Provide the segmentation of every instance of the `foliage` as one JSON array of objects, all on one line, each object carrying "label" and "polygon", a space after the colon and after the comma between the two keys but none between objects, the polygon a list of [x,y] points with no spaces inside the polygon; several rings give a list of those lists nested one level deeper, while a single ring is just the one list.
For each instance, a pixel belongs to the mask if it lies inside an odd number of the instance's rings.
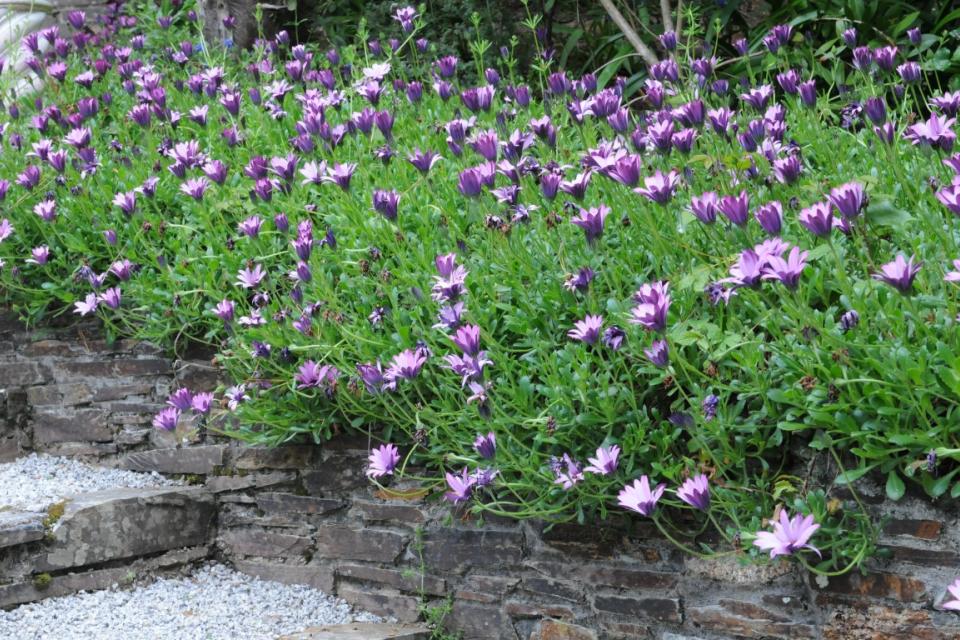
[{"label": "foliage", "polygon": [[[401,475],[480,513],[583,522],[609,516],[625,486],[644,475],[670,488],[645,516],[689,553],[761,552],[747,544],[782,509],[814,516],[820,573],[847,571],[875,551],[876,528],[860,505],[836,499],[836,489],[870,474],[884,478],[890,499],[902,497],[909,481],[934,497],[960,495],[957,407],[960,396],[960,357],[956,352],[957,285],[943,280],[958,253],[958,221],[944,205],[957,195],[947,160],[953,125],[910,127],[936,92],[921,69],[916,82],[902,83],[893,63],[936,58],[938,49],[899,41],[899,52],[869,51],[856,68],[847,49],[825,63],[781,26],[777,42],[736,59],[752,85],[733,92],[715,77],[718,61],[698,57],[686,38],[628,109],[616,78],[595,90],[596,77],[569,78],[528,34],[538,57],[529,88],[520,85],[515,56],[476,36],[444,87],[434,55],[416,48],[424,17],[393,28],[399,47],[378,57],[364,42],[339,48],[339,61],[311,46],[292,47],[285,36],[238,57],[201,38],[188,3],[180,8],[139,6],[135,17],[114,15],[96,41],[85,30],[57,61],[61,38],[48,31],[49,53],[27,40],[50,84],[38,100],[10,102],[0,174],[10,182],[0,223],[3,297],[32,320],[71,313],[96,313],[115,334],[134,334],[179,348],[186,342],[209,342],[237,385],[222,392],[221,406],[186,389],[174,394],[156,426],[185,428],[190,410],[216,425],[237,424],[235,436],[271,445],[308,438],[318,443],[350,429],[401,445],[401,462],[381,454],[381,481]],[[692,200],[708,192],[731,196],[749,197],[748,215],[781,203],[780,229],[736,217],[732,199],[715,221]],[[914,280],[898,289],[873,277],[899,253],[924,261]],[[675,488],[699,473],[709,476],[711,507],[701,514]],[[825,199],[845,182],[865,187],[871,206],[834,209]],[[585,460],[616,445],[622,452],[610,473],[586,471]],[[831,470],[827,482],[797,475],[796,454]],[[467,325],[478,328],[479,348],[458,346],[450,337]],[[693,541],[712,526],[724,541],[714,548]],[[660,321],[645,320],[667,291],[671,300]],[[487,456],[474,440],[492,431],[497,451]],[[810,252],[789,278],[790,247]],[[458,300],[465,305],[458,321],[437,314]],[[868,97],[886,101],[883,117],[865,107]],[[954,113],[960,96],[945,96],[939,110]],[[598,336],[574,327],[598,316]],[[532,34],[543,19],[531,12],[522,22]],[[759,259],[753,279],[735,265]],[[809,215],[830,216],[816,236]],[[819,78],[799,93],[796,79]],[[422,98],[407,87],[422,81]]]}]

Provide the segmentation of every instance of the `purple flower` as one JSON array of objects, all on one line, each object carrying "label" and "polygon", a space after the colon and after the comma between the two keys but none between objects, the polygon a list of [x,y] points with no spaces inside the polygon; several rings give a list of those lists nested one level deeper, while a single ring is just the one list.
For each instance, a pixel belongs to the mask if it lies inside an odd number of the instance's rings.
[{"label": "purple flower", "polygon": [[960,611],[960,578],[957,578],[952,584],[947,587],[948,592],[952,596],[953,600],[944,600],[941,604],[941,608],[949,610]]},{"label": "purple flower", "polygon": [[700,197],[691,197],[690,212],[699,220],[705,224],[712,224],[715,222],[719,199],[715,192],[709,191],[703,193]]},{"label": "purple flower", "polygon": [[155,428],[167,431],[172,431],[176,429],[181,413],[177,408],[169,407],[160,411],[153,419],[153,426]]},{"label": "purple flower", "polygon": [[263,224],[263,220],[258,216],[254,215],[238,223],[238,232],[248,237],[256,237],[259,233]]},{"label": "purple flower", "polygon": [[701,408],[706,421],[710,421],[716,417],[720,402],[720,398],[713,394],[708,394],[701,403]]},{"label": "purple flower", "polygon": [[180,191],[198,201],[202,200],[204,194],[209,185],[208,179],[201,177],[188,180],[180,186]]},{"label": "purple flower", "polygon": [[832,189],[829,196],[829,201],[838,211],[842,217],[848,220],[852,220],[858,216],[866,204],[867,200],[863,185],[857,182],[850,182]]},{"label": "purple flower", "polygon": [[385,378],[379,359],[376,363],[357,363],[356,369],[368,392],[375,394],[385,390],[391,390],[395,387],[395,383],[388,382]]},{"label": "purple flower", "polygon": [[883,97],[870,97],[865,100],[864,105],[864,112],[874,125],[880,125],[884,123],[887,115],[885,103]]},{"label": "purple flower", "polygon": [[808,542],[814,533],[819,529],[820,525],[814,523],[813,514],[805,517],[797,513],[793,518],[789,517],[785,509],[780,512],[779,521],[775,523],[773,532],[762,531],[757,533],[753,544],[762,550],[770,550],[770,557],[774,558],[779,555],[790,555],[804,548],[808,548],[820,555],[819,551]]},{"label": "purple flower", "polygon": [[762,112],[767,106],[774,93],[772,86],[768,85],[762,85],[758,87],[750,89],[745,93],[740,95],[741,100],[756,110]]},{"label": "purple flower", "polygon": [[767,234],[772,236],[776,236],[780,234],[782,228],[783,212],[782,206],[780,202],[774,200],[757,208],[754,213],[754,217]]},{"label": "purple flower", "polygon": [[368,457],[369,465],[366,475],[372,478],[378,478],[387,475],[392,475],[400,459],[398,448],[391,443],[387,443],[376,448],[372,448]]},{"label": "purple flower", "polygon": [[826,202],[817,202],[809,207],[802,209],[798,217],[799,221],[806,229],[816,236],[821,237],[829,236],[833,226],[833,212],[830,203]]},{"label": "purple flower", "polygon": [[425,176],[441,157],[438,153],[431,151],[421,152],[419,148],[415,148],[412,154],[407,157],[407,160],[419,171]]},{"label": "purple flower", "polygon": [[444,498],[454,504],[459,504],[468,500],[472,495],[476,480],[470,473],[466,466],[458,476],[447,471],[445,477],[450,490],[444,494]]},{"label": "purple flower", "polygon": [[460,96],[463,104],[466,108],[475,113],[479,111],[489,111],[492,105],[492,100],[496,89],[491,85],[484,85],[486,86],[472,88],[462,91]]},{"label": "purple flower", "polygon": [[786,261],[781,256],[775,255],[771,255],[767,256],[767,263],[766,270],[763,276],[764,279],[774,279],[778,280],[790,289],[795,289],[799,282],[799,278],[806,265],[806,259],[808,255],[809,251],[800,251],[798,247],[793,247]]},{"label": "purple flower", "polygon": [[842,315],[840,319],[840,323],[841,327],[844,331],[848,331],[857,326],[859,322],[860,317],[857,311],[853,310],[849,310]]},{"label": "purple flower", "polygon": [[753,287],[757,285],[761,282],[767,262],[767,254],[761,256],[755,249],[746,249],[739,255],[736,263],[729,269],[730,277],[720,280],[718,284],[725,283],[731,283],[739,287]]},{"label": "purple flower", "polygon": [[29,190],[31,190],[39,184],[41,173],[40,168],[34,165],[28,165],[17,177],[15,181],[17,185],[21,186]]},{"label": "purple flower", "polygon": [[460,172],[458,180],[458,189],[465,197],[475,197],[481,195],[483,184],[483,179],[479,168],[473,167]]},{"label": "purple flower", "polygon": [[374,210],[382,215],[388,220],[396,220],[400,194],[396,191],[392,190],[388,191],[378,189],[373,191],[372,200]]},{"label": "purple flower", "polygon": [[34,213],[43,220],[47,222],[52,222],[56,217],[56,201],[51,199],[47,199],[36,204],[33,209]]},{"label": "purple flower", "polygon": [[551,462],[555,477],[554,483],[562,485],[564,490],[568,490],[584,479],[583,471],[579,462],[575,460],[568,454],[564,454],[562,459],[553,459]]},{"label": "purple flower", "polygon": [[669,362],[669,347],[666,339],[660,339],[653,342],[650,348],[643,351],[645,355],[656,367],[664,368],[668,366]]},{"label": "purple flower", "polygon": [[327,174],[321,178],[322,181],[334,183],[345,191],[349,190],[350,182],[353,175],[357,167],[357,163],[349,163],[343,164],[335,163],[332,167],[328,169]]},{"label": "purple flower", "polygon": [[610,475],[616,471],[618,464],[618,457],[620,453],[620,447],[616,445],[608,447],[598,447],[594,457],[587,458],[590,465],[584,468],[584,471],[600,475]]},{"label": "purple flower", "polygon": [[945,151],[950,152],[956,139],[956,135],[951,128],[955,122],[955,118],[943,118],[934,112],[926,122],[920,122],[907,128],[903,136],[915,145],[925,145],[939,147]]},{"label": "purple flower", "polygon": [[204,415],[208,413],[211,409],[214,398],[214,394],[207,392],[202,392],[194,395],[191,402],[191,408],[197,413]]},{"label": "purple flower", "polygon": [[577,216],[571,218],[571,223],[582,228],[586,237],[587,243],[592,246],[598,238],[602,237],[605,219],[610,212],[609,207],[601,204],[600,206],[588,209],[581,208]]},{"label": "purple flower", "polygon": [[31,250],[31,257],[26,260],[27,263],[42,265],[46,265],[50,258],[51,252],[48,246],[44,245],[37,246]]},{"label": "purple flower", "polygon": [[459,60],[456,56],[446,56],[437,60],[435,64],[440,77],[445,78],[450,78],[455,74]]},{"label": "purple flower", "polygon": [[646,177],[644,180],[645,187],[633,189],[635,192],[648,198],[652,201],[662,205],[670,201],[676,189],[680,182],[680,178],[678,172],[671,170],[668,174],[664,174],[658,169],[654,176]]},{"label": "purple flower", "polygon": [[666,31],[659,36],[658,35],[658,40],[665,50],[672,51],[677,47],[677,34],[673,31]]},{"label": "purple flower", "polygon": [[880,273],[872,274],[874,279],[884,282],[893,287],[903,294],[908,294],[911,290],[915,278],[924,262],[914,262],[916,256],[911,256],[908,261],[902,254],[899,254],[894,261],[882,265]]},{"label": "purple flower", "polygon": [[741,227],[747,224],[749,217],[749,197],[746,191],[741,191],[738,196],[727,195],[721,198],[717,203],[717,207],[731,223]]},{"label": "purple flower", "polygon": [[811,107],[815,106],[817,99],[816,84],[815,80],[811,79],[800,84],[798,88],[802,103],[807,107]]},{"label": "purple flower", "polygon": [[[559,184],[560,191],[567,193],[577,200],[582,200],[585,194],[591,180],[592,173],[588,170],[581,173],[576,176],[571,180],[562,180]],[[541,176],[541,186],[543,189],[543,180],[545,176]]]},{"label": "purple flower", "polygon": [[451,339],[456,346],[467,356],[477,356],[480,352],[480,327],[476,325],[464,325],[458,329]]},{"label": "purple flower", "polygon": [[851,49],[855,47],[857,42],[857,32],[856,28],[851,27],[843,31],[841,35],[844,42]]},{"label": "purple flower", "polygon": [[595,277],[594,271],[588,267],[581,267],[576,274],[568,275],[564,283],[564,288],[572,292],[576,291],[585,292],[588,290],[590,283]]},{"label": "purple flower", "polygon": [[113,287],[103,291],[105,292],[98,297],[99,301],[101,302],[111,309],[119,309],[121,302],[121,291],[120,287]]},{"label": "purple flower", "polygon": [[650,331],[660,331],[666,328],[667,316],[671,302],[671,298],[668,292],[668,284],[664,282],[656,282],[652,284],[645,284],[634,294],[634,298],[638,303],[631,311],[631,316],[629,320],[632,324],[638,324]]},{"label": "purple flower", "polygon": [[478,435],[473,444],[474,449],[479,455],[485,459],[492,459],[496,453],[496,440],[495,433],[491,431],[486,435]]},{"label": "purple flower", "polygon": [[888,71],[893,71],[895,60],[899,49],[895,46],[886,46],[884,47],[879,47],[872,52],[874,61],[881,70]]},{"label": "purple flower", "polygon": [[222,320],[226,323],[229,323],[233,319],[235,311],[235,305],[231,300],[224,299],[217,304],[213,312]]},{"label": "purple flower", "polygon": [[657,485],[651,492],[649,477],[643,474],[639,480],[635,480],[632,485],[627,485],[618,493],[618,502],[621,507],[634,511],[649,517],[654,510],[665,489],[664,483]]},{"label": "purple flower", "polygon": [[785,158],[778,159],[773,162],[773,173],[776,179],[783,184],[791,184],[797,180],[802,170],[802,164],[798,155],[791,155]]},{"label": "purple flower", "polygon": [[82,316],[85,316],[94,312],[97,308],[99,304],[99,299],[96,293],[89,293],[84,300],[74,302],[75,311],[74,312]]},{"label": "purple flower", "polygon": [[193,397],[193,393],[187,388],[179,388],[170,395],[167,400],[167,404],[171,407],[175,408],[180,411],[187,411],[191,409]]},{"label": "purple flower", "polygon": [[618,351],[621,347],[624,339],[626,338],[625,330],[615,325],[605,329],[602,341],[604,345],[614,351]]},{"label": "purple flower", "polygon": [[202,170],[207,178],[217,184],[222,185],[226,181],[227,175],[227,166],[219,160],[212,160],[207,162],[202,166]]},{"label": "purple flower", "polygon": [[256,289],[265,277],[266,273],[260,264],[255,264],[252,269],[246,268],[242,269],[238,272],[235,284],[246,289]]},{"label": "purple flower", "polygon": [[707,512],[710,505],[710,490],[707,476],[703,474],[686,479],[676,492],[679,498],[696,509]]},{"label": "purple flower", "polygon": [[427,359],[425,355],[418,351],[407,349],[396,355],[392,360],[390,365],[383,376],[390,382],[395,382],[400,379],[405,379],[409,380],[415,378],[420,372]]},{"label": "purple flower", "polygon": [[300,366],[298,372],[294,377],[298,389],[314,388],[318,388],[325,384],[332,384],[340,374],[336,368],[330,365],[319,365],[312,360],[308,360]]},{"label": "purple flower", "polygon": [[601,330],[603,326],[603,316],[599,315],[588,315],[582,320],[575,322],[575,328],[569,331],[567,335],[572,339],[581,341],[589,345],[594,345],[599,338]]}]

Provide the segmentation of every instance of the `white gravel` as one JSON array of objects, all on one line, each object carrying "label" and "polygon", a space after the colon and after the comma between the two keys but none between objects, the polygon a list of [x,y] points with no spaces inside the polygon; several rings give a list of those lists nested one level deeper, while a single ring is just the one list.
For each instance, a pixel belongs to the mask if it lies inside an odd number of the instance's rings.
[{"label": "white gravel", "polygon": [[9,463],[0,464],[0,509],[6,507],[29,511],[41,511],[66,497],[82,493],[122,487],[138,488],[175,485],[180,483],[165,478],[156,473],[143,473],[98,467],[67,458],[34,454]]},{"label": "white gravel", "polygon": [[8,612],[0,611],[0,637],[22,640],[125,640],[145,638],[152,640],[265,640],[302,630],[310,626],[356,622],[377,622],[382,620],[371,614],[353,612],[349,605],[310,587],[289,585],[266,581],[238,573],[222,565],[206,565],[189,578],[159,579],[148,585],[130,590],[116,589],[81,593],[21,606]]}]

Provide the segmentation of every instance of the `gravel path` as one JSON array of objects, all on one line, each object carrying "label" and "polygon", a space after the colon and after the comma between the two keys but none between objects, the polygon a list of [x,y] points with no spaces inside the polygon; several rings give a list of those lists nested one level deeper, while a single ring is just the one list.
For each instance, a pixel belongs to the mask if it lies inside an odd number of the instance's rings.
[{"label": "gravel path", "polygon": [[125,640],[145,638],[152,640],[268,640],[312,626],[353,622],[377,622],[381,619],[368,613],[354,613],[347,604],[310,587],[287,585],[262,580],[238,573],[222,565],[206,565],[189,578],[159,579],[148,585],[130,590],[115,589],[77,594],[21,606],[8,612],[0,611],[0,637],[22,640]]},{"label": "gravel path", "polygon": [[42,511],[52,504],[70,495],[120,487],[137,488],[180,484],[154,473],[142,473],[97,467],[70,459],[44,455],[33,454],[10,463],[0,464],[0,508],[11,507],[19,510]]}]

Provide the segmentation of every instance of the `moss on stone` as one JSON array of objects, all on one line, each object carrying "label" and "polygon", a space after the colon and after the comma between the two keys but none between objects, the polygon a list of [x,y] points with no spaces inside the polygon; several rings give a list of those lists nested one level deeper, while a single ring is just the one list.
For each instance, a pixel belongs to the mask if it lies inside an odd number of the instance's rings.
[{"label": "moss on stone", "polygon": [[52,581],[52,576],[48,573],[42,573],[34,576],[33,579],[33,585],[38,591],[42,591],[48,589]]},{"label": "moss on stone", "polygon": [[63,517],[67,503],[66,499],[48,506],[46,514],[47,513],[42,522],[45,528],[50,529]]}]

